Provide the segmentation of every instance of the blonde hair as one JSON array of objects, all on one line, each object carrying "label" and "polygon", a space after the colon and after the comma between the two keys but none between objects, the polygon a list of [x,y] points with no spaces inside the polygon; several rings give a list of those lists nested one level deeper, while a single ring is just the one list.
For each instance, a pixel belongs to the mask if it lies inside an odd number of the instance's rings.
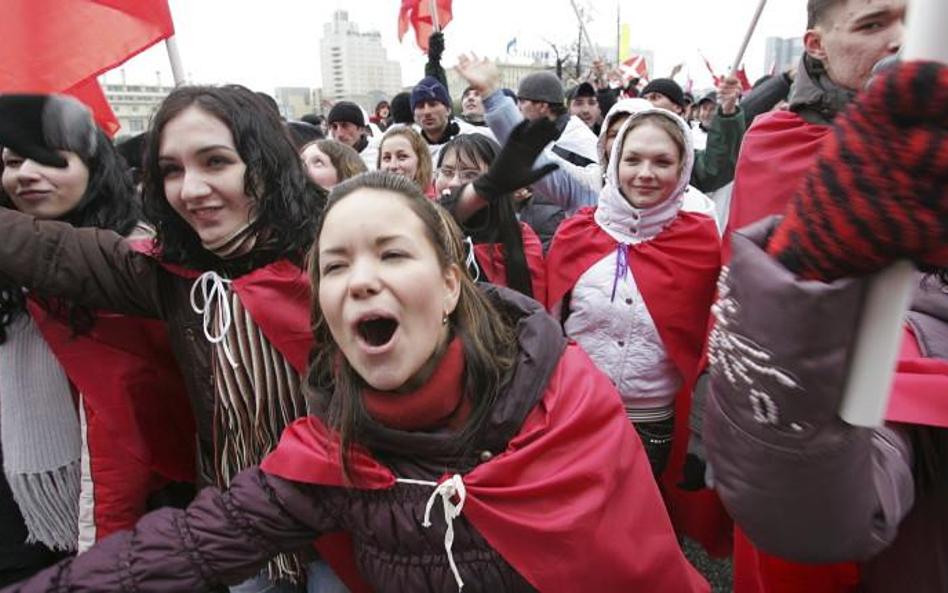
[{"label": "blonde hair", "polygon": [[426,192],[433,181],[433,164],[427,143],[419,133],[409,126],[400,126],[388,130],[383,136],[379,146],[376,168],[381,169],[382,150],[386,141],[392,137],[401,136],[407,139],[418,160],[416,171],[412,179],[422,191]]}]

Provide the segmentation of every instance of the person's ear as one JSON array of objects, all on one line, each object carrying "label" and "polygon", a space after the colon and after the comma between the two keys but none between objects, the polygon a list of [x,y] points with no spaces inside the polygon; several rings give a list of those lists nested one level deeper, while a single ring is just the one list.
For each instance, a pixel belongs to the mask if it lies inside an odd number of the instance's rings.
[{"label": "person's ear", "polygon": [[819,28],[816,28],[807,30],[804,36],[804,46],[806,53],[813,58],[825,63],[826,53],[823,43],[822,32]]},{"label": "person's ear", "polygon": [[451,264],[445,268],[443,275],[445,286],[443,309],[445,315],[450,316],[456,308],[460,296],[461,286],[461,276],[463,272],[457,264]]}]

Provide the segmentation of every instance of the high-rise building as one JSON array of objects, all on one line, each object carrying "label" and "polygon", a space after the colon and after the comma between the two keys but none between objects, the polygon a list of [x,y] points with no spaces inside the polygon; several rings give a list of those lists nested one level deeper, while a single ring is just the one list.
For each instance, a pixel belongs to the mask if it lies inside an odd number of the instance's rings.
[{"label": "high-rise building", "polygon": [[331,22],[324,25],[324,33],[320,43],[322,84],[322,91],[325,98],[331,100],[346,99],[357,103],[370,112],[379,100],[389,99],[402,89],[400,64],[387,58],[387,53],[381,42],[381,35],[378,31],[360,32],[357,25],[349,20],[347,11],[340,10],[333,13]]},{"label": "high-rise building", "polygon": [[766,42],[764,72],[768,73],[772,71],[776,73],[782,72],[791,67],[795,67],[804,51],[803,38],[790,38],[768,37]]}]

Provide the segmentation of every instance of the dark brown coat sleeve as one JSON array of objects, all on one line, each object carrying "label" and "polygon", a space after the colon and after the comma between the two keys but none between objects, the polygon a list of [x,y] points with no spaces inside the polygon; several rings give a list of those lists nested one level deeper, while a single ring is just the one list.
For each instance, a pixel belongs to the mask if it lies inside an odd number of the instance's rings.
[{"label": "dark brown coat sleeve", "polygon": [[23,286],[42,296],[64,298],[87,307],[143,317],[165,318],[160,298],[159,283],[166,273],[154,258],[134,251],[120,235],[111,231],[91,228],[76,228],[66,223],[40,220],[14,210],[0,207],[0,275],[15,284]]},{"label": "dark brown coat sleeve", "polygon": [[79,556],[62,562],[7,590],[2,593],[115,592],[166,593],[207,591],[220,584],[236,584],[255,574],[274,556],[281,552],[300,550],[310,545],[320,534],[341,529],[333,498],[343,495],[341,489],[296,483],[265,474],[256,467],[240,473],[226,492],[206,487],[186,510],[165,509],[146,515],[133,530],[115,533]]}]

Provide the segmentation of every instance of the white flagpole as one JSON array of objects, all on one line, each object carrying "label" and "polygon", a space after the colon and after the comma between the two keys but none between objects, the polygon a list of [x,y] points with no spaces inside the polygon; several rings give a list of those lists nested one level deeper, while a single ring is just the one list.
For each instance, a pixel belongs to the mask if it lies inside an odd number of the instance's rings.
[{"label": "white flagpole", "polygon": [[437,0],[430,0],[430,7],[432,22],[433,30],[437,32],[441,30],[439,21],[438,16],[437,4]]},{"label": "white flagpole", "polygon": [[600,58],[600,57],[594,45],[592,44],[591,39],[586,29],[580,12],[575,0],[570,0],[578,21],[583,38],[589,50],[591,56],[595,58]]},{"label": "white flagpole", "polygon": [[763,10],[766,4],[767,0],[759,0],[758,5],[734,60],[731,65],[730,76],[734,77],[738,70],[742,61],[748,45],[758,23]]},{"label": "white flagpole", "polygon": [[186,83],[183,66],[175,35],[165,39],[165,43],[172,71],[173,79],[176,87]]},{"label": "white flagpole", "polygon": [[[869,427],[881,425],[884,421],[892,386],[905,319],[914,287],[915,269],[908,261],[899,261],[877,274],[871,281],[862,313],[847,385],[839,413],[843,420],[853,425]],[[948,64],[948,44],[944,40],[944,31],[948,30],[948,3],[943,0],[912,0],[908,9],[905,43],[902,60],[932,60]]]}]

